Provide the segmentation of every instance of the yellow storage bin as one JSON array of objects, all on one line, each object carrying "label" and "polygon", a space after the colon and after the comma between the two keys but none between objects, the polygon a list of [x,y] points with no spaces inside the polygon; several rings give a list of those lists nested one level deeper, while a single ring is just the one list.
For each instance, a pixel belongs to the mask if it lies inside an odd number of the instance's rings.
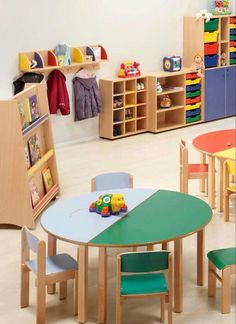
[{"label": "yellow storage bin", "polygon": [[230,29],[232,29],[236,28],[236,24],[231,23],[229,26]]},{"label": "yellow storage bin", "polygon": [[186,111],[196,109],[200,109],[201,105],[201,102],[197,103],[193,105],[186,105],[185,109]]},{"label": "yellow storage bin", "polygon": [[206,43],[217,42],[218,36],[219,31],[215,31],[213,32],[204,32],[204,42]]},{"label": "yellow storage bin", "polygon": [[198,78],[191,80],[192,79],[186,80],[186,84],[185,82],[186,86],[190,85],[194,85],[200,83],[201,82],[201,78]]},{"label": "yellow storage bin", "polygon": [[235,52],[236,52],[236,47],[230,47],[230,53]]}]

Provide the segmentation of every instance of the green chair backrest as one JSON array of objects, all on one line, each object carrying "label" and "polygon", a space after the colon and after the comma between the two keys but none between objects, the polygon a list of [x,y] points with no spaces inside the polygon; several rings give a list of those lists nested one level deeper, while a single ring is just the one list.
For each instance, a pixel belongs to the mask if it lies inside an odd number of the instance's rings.
[{"label": "green chair backrest", "polygon": [[150,272],[164,270],[168,269],[168,256],[170,252],[166,251],[153,251],[151,252],[136,252],[124,253],[120,255],[121,259],[121,272],[125,272],[129,273],[130,272],[135,273],[146,272]]}]

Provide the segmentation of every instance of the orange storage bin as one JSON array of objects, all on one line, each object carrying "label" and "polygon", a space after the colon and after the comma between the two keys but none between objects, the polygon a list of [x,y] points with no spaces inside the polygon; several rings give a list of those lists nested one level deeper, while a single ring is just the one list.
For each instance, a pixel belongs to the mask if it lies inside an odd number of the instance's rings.
[{"label": "orange storage bin", "polygon": [[190,98],[186,99],[186,105],[196,104],[197,103],[201,102],[201,98],[199,95],[198,97]]},{"label": "orange storage bin", "polygon": [[230,41],[230,47],[236,47],[236,41]]},{"label": "orange storage bin", "polygon": [[235,24],[236,22],[236,17],[231,17],[230,20],[230,24]]},{"label": "orange storage bin", "polygon": [[208,44],[208,43],[204,45],[204,54],[207,55],[217,54],[218,52],[219,44],[217,43],[212,43]]}]

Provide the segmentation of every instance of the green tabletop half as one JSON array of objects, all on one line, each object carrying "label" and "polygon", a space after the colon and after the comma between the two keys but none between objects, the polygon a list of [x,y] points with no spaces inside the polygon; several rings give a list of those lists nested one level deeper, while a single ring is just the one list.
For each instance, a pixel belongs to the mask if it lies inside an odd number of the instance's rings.
[{"label": "green tabletop half", "polygon": [[144,245],[166,241],[170,241],[176,238],[186,236],[198,231],[205,227],[210,221],[212,217],[212,211],[208,204],[198,198],[194,197],[190,195],[172,191],[164,190],[159,190],[126,215],[117,222],[109,227],[89,242],[90,245],[113,246],[121,245],[122,246]]}]

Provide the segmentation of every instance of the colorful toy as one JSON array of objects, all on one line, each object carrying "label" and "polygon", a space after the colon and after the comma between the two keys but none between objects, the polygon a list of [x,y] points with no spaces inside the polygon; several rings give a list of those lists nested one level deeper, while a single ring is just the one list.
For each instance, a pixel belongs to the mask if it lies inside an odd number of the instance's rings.
[{"label": "colorful toy", "polygon": [[205,66],[203,60],[203,59],[200,54],[196,54],[194,57],[194,61],[191,67],[191,70],[192,72],[196,72],[198,77],[203,77],[204,70]]},{"label": "colorful toy", "polygon": [[111,215],[118,215],[120,211],[121,212],[125,212],[129,209],[125,203],[123,195],[119,193],[115,193],[117,194],[107,194],[101,195],[99,196],[97,201],[91,203],[89,207],[89,211],[91,212],[95,212],[99,214],[103,217],[107,217]]},{"label": "colorful toy", "polygon": [[172,104],[171,100],[169,96],[170,95],[165,95],[161,97],[160,106],[160,108],[170,108]]},{"label": "colorful toy", "polygon": [[163,89],[161,85],[160,81],[157,80],[157,83],[156,87],[157,93],[159,93],[163,92]]},{"label": "colorful toy", "polygon": [[134,61],[127,61],[123,63],[122,63],[118,72],[118,77],[125,78],[129,77],[133,77],[140,76],[141,74],[141,73],[138,67],[139,67],[140,63],[138,63]]},{"label": "colorful toy", "polygon": [[227,64],[227,56],[225,52],[222,52],[221,55],[220,60],[221,58],[221,66],[226,66]]},{"label": "colorful toy", "polygon": [[206,9],[202,9],[204,10],[201,10],[196,14],[196,18],[197,20],[201,18],[206,20],[206,22],[209,22],[211,17],[214,15],[212,13],[208,13]]},{"label": "colorful toy", "polygon": [[229,0],[211,0],[211,10],[214,16],[215,15],[227,15],[231,14],[231,11],[229,7]]},{"label": "colorful toy", "polygon": [[171,56],[169,57],[164,57],[163,60],[163,67],[164,71],[172,72],[179,71],[181,70],[182,66],[182,58],[179,56]]}]

